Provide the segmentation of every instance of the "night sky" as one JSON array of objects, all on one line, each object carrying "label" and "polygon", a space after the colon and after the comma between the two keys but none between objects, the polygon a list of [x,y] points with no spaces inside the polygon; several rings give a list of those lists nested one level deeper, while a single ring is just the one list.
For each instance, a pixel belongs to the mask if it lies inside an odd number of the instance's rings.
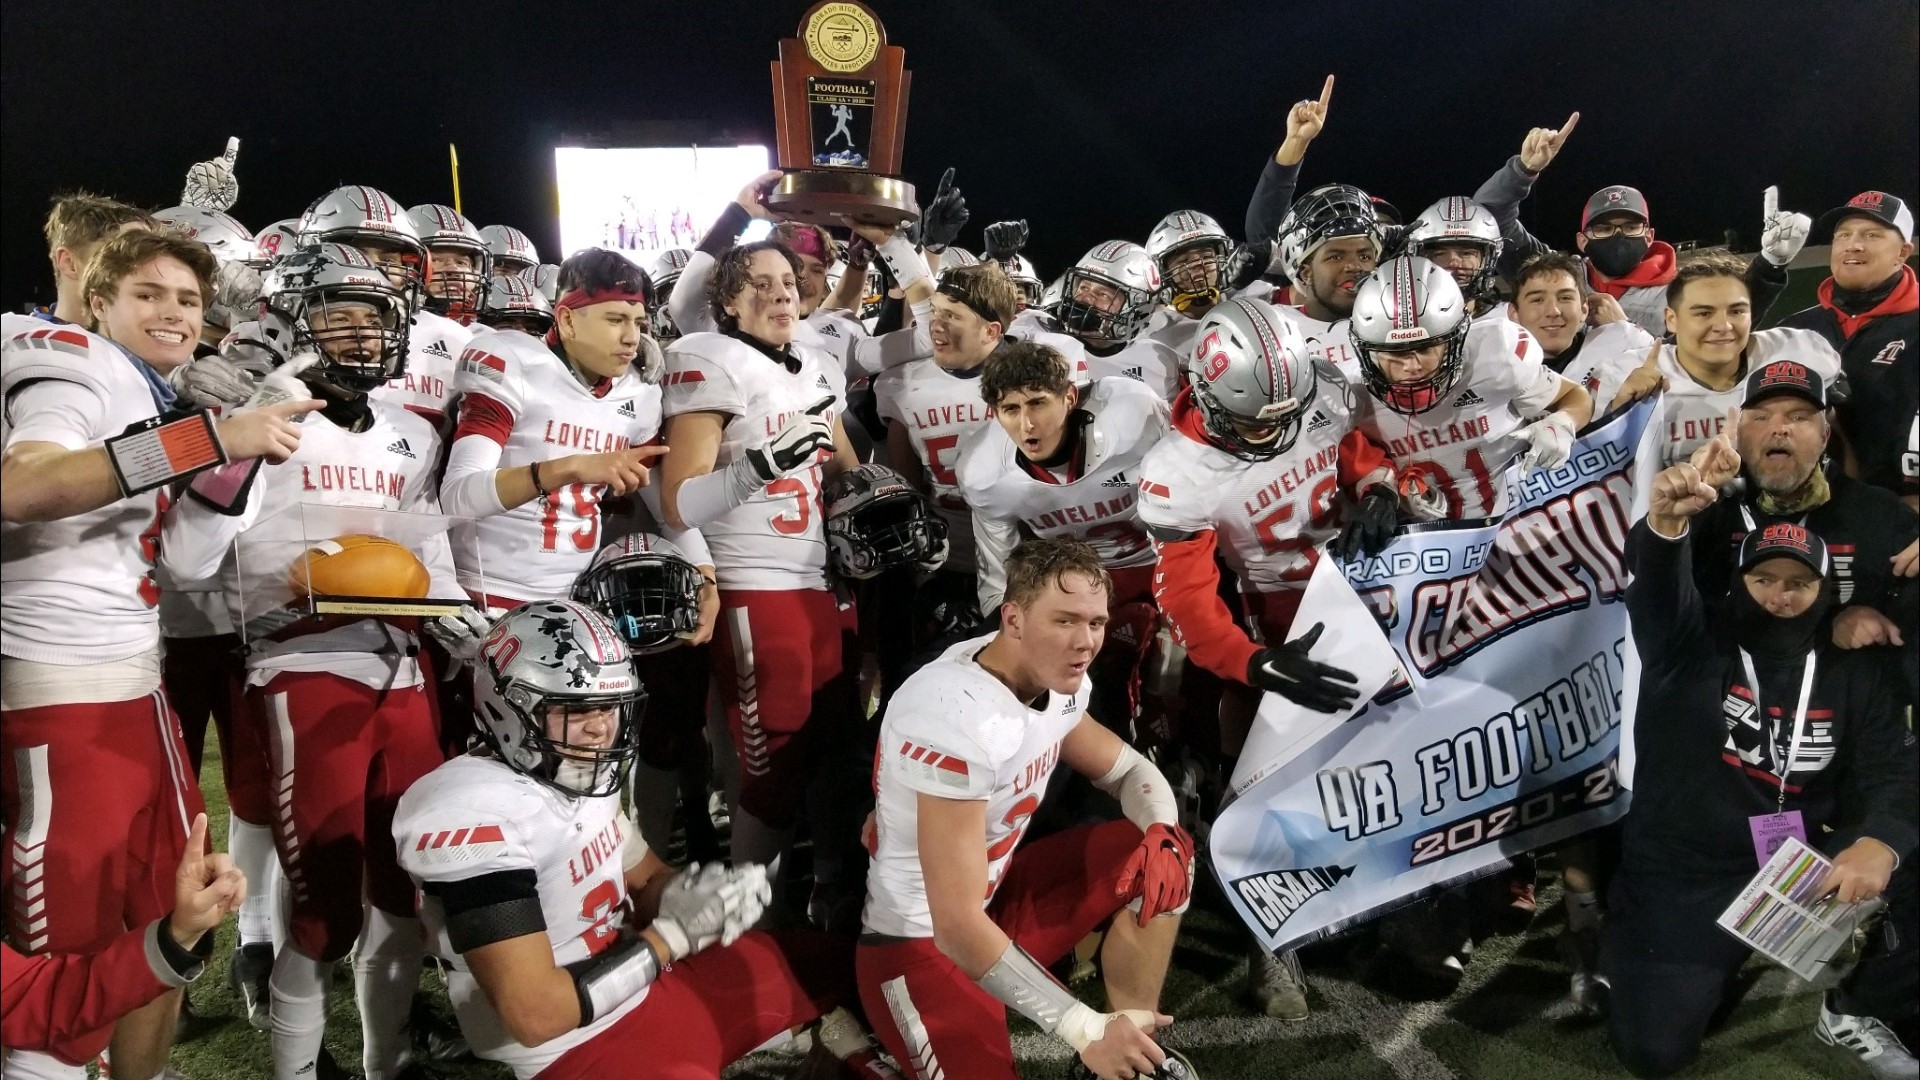
[{"label": "night sky", "polygon": [[[1756,242],[1762,188],[1778,183],[1784,207],[1816,215],[1866,187],[1920,196],[1920,34],[1913,0],[1807,3],[1640,2],[1156,3],[881,0],[873,5],[913,73],[905,172],[926,189],[952,164],[974,213],[961,245],[978,250],[980,224],[1021,215],[1033,221],[1032,255],[1047,278],[1101,239],[1141,239],[1162,213],[1189,206],[1212,213],[1237,237],[1260,165],[1283,135],[1286,106],[1339,76],[1327,128],[1310,152],[1301,183],[1356,182],[1412,213],[1439,196],[1471,193],[1535,125],[1557,125],[1576,107],[1583,121],[1525,211],[1530,228],[1569,246],[1583,198],[1605,183],[1628,182],[1646,191],[1662,238],[1717,240],[1730,227]],[[557,254],[551,147],[774,141],[768,64],[807,6],[803,1],[657,3],[180,3],[8,0],[0,14],[0,210],[6,230],[0,304],[52,298],[40,227],[50,193],[79,185],[159,208],[177,202],[184,169],[241,136],[239,220],[257,230],[341,182],[378,185],[405,204],[451,200],[445,143],[460,146],[464,208],[475,221],[524,227],[551,261]]]}]

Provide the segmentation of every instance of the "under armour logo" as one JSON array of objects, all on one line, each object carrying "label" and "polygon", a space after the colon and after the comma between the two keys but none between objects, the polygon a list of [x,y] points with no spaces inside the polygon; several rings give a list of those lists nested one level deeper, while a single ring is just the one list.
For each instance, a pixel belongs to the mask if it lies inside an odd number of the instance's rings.
[{"label": "under armour logo", "polygon": [[417,456],[411,449],[407,440],[403,437],[393,442],[386,448],[387,452],[408,458],[417,460]]}]

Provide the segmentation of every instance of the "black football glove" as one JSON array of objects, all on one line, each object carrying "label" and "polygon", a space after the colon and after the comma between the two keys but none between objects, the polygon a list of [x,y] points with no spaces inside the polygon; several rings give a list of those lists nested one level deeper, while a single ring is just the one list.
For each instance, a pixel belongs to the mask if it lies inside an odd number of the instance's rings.
[{"label": "black football glove", "polygon": [[917,246],[936,253],[944,251],[956,238],[969,219],[969,212],[961,192],[953,184],[955,170],[949,167],[945,172],[935,195],[922,210],[921,217],[907,228],[908,239]]},{"label": "black football glove", "polygon": [[1270,254],[1268,245],[1248,243],[1235,246],[1229,255],[1221,275],[1221,280],[1226,291],[1230,293],[1244,288],[1260,277],[1268,265]]},{"label": "black football glove", "polygon": [[1324,623],[1317,623],[1304,636],[1275,648],[1263,648],[1249,660],[1247,683],[1262,690],[1274,692],[1316,711],[1334,713],[1350,707],[1359,697],[1357,677],[1348,671],[1312,660],[1308,654],[1324,630]]},{"label": "black football glove", "polygon": [[1333,545],[1334,553],[1344,561],[1350,561],[1363,553],[1369,556],[1377,555],[1391,540],[1398,524],[1398,495],[1389,484],[1374,484],[1350,514],[1344,529]]},{"label": "black football glove", "polygon": [[1029,228],[1026,219],[989,224],[983,231],[986,257],[994,261],[1004,263],[1016,255],[1025,247],[1029,237]]}]

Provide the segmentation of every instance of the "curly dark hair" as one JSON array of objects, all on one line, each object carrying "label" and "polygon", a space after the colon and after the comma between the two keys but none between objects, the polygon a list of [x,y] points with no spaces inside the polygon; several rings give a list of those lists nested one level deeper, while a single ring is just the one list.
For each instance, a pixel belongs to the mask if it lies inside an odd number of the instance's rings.
[{"label": "curly dark hair", "polygon": [[1024,390],[1034,390],[1064,396],[1072,385],[1070,365],[1062,354],[1049,346],[1020,339],[1007,339],[987,360],[981,378],[981,396],[990,408],[997,408],[1004,395]]},{"label": "curly dark hair", "polygon": [[754,256],[765,251],[777,251],[789,264],[797,282],[805,270],[798,255],[777,240],[768,239],[734,246],[721,254],[707,285],[707,297],[711,314],[718,325],[728,332],[737,329],[737,320],[725,310],[726,305],[748,287],[750,274],[749,267]]}]

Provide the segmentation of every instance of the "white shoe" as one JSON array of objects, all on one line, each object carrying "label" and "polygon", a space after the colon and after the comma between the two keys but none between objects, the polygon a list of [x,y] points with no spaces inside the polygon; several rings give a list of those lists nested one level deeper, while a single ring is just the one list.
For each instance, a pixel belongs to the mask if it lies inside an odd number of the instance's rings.
[{"label": "white shoe", "polygon": [[1871,1074],[1881,1080],[1913,1080],[1920,1077],[1920,1064],[1885,1024],[1875,1018],[1833,1013],[1823,999],[1816,1035],[1822,1042],[1852,1051]]}]

